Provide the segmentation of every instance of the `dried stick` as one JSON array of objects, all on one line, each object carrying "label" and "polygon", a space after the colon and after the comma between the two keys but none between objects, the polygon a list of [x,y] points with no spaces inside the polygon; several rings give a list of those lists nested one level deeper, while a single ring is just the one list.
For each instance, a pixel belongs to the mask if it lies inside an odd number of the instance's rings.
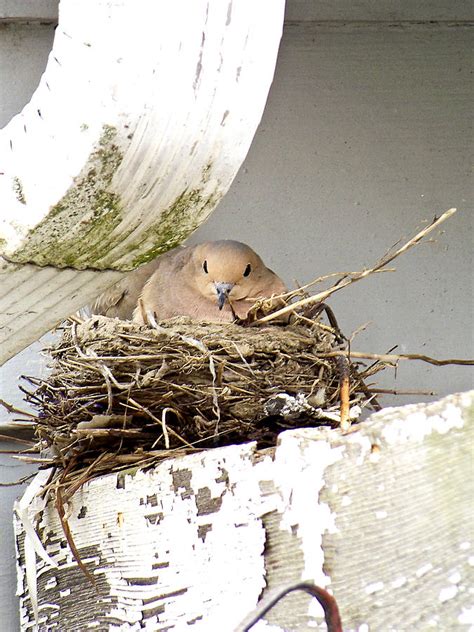
[{"label": "dried stick", "polygon": [[392,253],[388,253],[381,258],[373,267],[359,272],[348,274],[328,289],[288,305],[255,321],[256,324],[269,322],[303,306],[322,301],[337,291],[370,275],[379,271],[396,258],[421,241],[426,236],[455,213],[457,209],[451,208],[433,221],[431,224],[420,231],[401,247]]},{"label": "dried stick", "polygon": [[[33,439],[27,439],[8,434],[0,433],[0,441],[25,444],[29,445],[33,445],[34,442]],[[5,428],[2,423],[2,430],[5,429],[8,431],[12,430],[15,431],[16,427],[8,426]],[[31,431],[35,427],[31,424],[27,429]],[[1,453],[10,453],[10,450],[3,451],[2,449]]]},{"label": "dried stick", "polygon": [[411,389],[407,389],[401,390],[395,389],[373,388],[369,388],[366,392],[380,394],[405,395],[414,395],[435,396],[438,394],[434,391],[423,390]]},{"label": "dried stick", "polygon": [[30,474],[23,477],[16,481],[10,482],[0,482],[0,487],[10,487],[24,484],[30,480],[35,476],[36,476],[36,472],[31,474]]},{"label": "dried stick", "polygon": [[[317,278],[308,283],[303,285],[299,285],[295,290],[291,290],[285,293],[279,295],[273,296],[273,299],[278,299],[289,300],[295,297],[304,293],[306,289],[323,282],[331,278],[338,277],[344,277],[359,274],[359,272],[354,272],[344,271],[342,272],[337,272],[324,275]],[[377,270],[373,272],[381,273],[390,272],[394,272],[397,270],[394,268],[387,268],[383,269]],[[259,300],[250,298],[247,300]]]},{"label": "dried stick", "polygon": [[349,414],[350,400],[350,389],[349,366],[347,356],[342,355],[338,357],[338,364],[340,375],[340,426],[343,431],[347,430],[350,426],[350,418]]},{"label": "dried stick", "polygon": [[2,399],[0,399],[0,406],[2,406],[10,413],[20,414],[29,417],[35,418],[35,415],[26,411],[17,408],[13,406],[7,402]]},{"label": "dried stick", "polygon": [[142,319],[144,324],[149,324],[148,321],[147,315],[145,310],[142,298],[140,297],[138,300],[138,306],[140,313]]},{"label": "dried stick", "polygon": [[[401,360],[420,360],[437,366],[454,365],[470,366],[474,365],[474,359],[455,359],[457,358],[439,360],[422,354],[378,354],[350,351],[350,358],[372,359],[378,361],[390,363],[395,363]],[[330,357],[347,356],[347,351],[333,351],[329,352],[317,354],[321,357]]]},{"label": "dried stick", "polygon": [[251,628],[277,603],[290,592],[296,591],[300,590],[306,592],[317,599],[323,609],[328,632],[342,632],[342,624],[337,603],[333,596],[325,590],[309,581],[300,581],[296,583],[293,583],[278,587],[272,590],[263,598],[258,603],[256,607],[236,628],[234,632],[250,632]]},{"label": "dried stick", "polygon": [[59,485],[56,485],[56,500],[55,504],[63,531],[73,556],[79,567],[87,578],[95,588],[97,592],[99,592],[95,578],[87,568],[81,558],[78,550],[75,544],[66,515],[63,501]]},{"label": "dried stick", "polygon": [[[168,427],[166,432],[163,426],[163,421],[158,418],[147,408],[143,406],[132,398],[128,398],[128,403],[136,407],[137,409],[142,411],[154,421],[162,427],[163,433],[171,434],[185,445],[190,448],[194,447],[183,438],[175,431],[172,428]],[[168,410],[172,410],[170,407]]]}]

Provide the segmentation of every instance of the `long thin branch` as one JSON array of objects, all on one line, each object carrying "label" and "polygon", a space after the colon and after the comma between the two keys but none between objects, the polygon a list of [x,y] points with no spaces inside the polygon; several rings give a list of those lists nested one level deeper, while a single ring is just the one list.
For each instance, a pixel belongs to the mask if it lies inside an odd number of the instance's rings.
[{"label": "long thin branch", "polygon": [[255,324],[269,322],[301,307],[311,304],[323,301],[332,294],[380,270],[399,256],[417,244],[426,236],[455,213],[457,209],[451,208],[437,218],[429,225],[420,231],[401,247],[392,253],[388,253],[381,258],[373,267],[359,272],[349,274],[341,279],[330,288],[321,292],[288,305],[255,321]]},{"label": "long thin branch", "polygon": [[[281,299],[288,300],[303,293],[304,291],[313,286],[335,277],[344,278],[348,276],[360,274],[356,271],[344,271],[342,272],[337,272],[328,274],[318,277],[306,284],[300,285],[295,289],[273,297],[275,299]],[[396,268],[387,268],[374,271],[380,273],[391,272],[395,272]],[[250,298],[247,300],[259,300]]]},{"label": "long thin branch", "polygon": [[20,414],[25,416],[34,418],[36,416],[35,415],[29,412],[20,409],[15,407],[2,399],[0,399],[0,406],[4,407],[9,413],[11,413]]},{"label": "long thin branch", "polygon": [[[439,360],[422,354],[378,354],[350,351],[350,358],[371,359],[383,362],[395,363],[401,360],[419,360],[438,366],[452,365],[473,366],[474,364],[474,359],[455,359],[457,358]],[[321,357],[331,357],[348,356],[348,351],[333,351],[319,354],[317,355]]]},{"label": "long thin branch", "polygon": [[404,390],[395,389],[371,388],[366,391],[370,393],[381,394],[406,395],[414,395],[435,396],[438,394],[434,391],[413,389],[402,389]]}]

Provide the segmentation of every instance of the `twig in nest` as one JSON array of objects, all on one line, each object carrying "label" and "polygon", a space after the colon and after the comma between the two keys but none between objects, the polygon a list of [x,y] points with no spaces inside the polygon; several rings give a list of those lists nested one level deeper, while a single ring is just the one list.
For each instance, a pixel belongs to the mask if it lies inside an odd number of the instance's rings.
[{"label": "twig in nest", "polygon": [[84,322],[84,319],[76,315],[70,315],[68,318],[68,320],[75,323],[80,325],[81,324]]},{"label": "twig in nest", "polygon": [[149,324],[143,302],[142,298],[139,298],[138,301],[138,306],[140,313],[142,319],[145,324]]},{"label": "twig in nest", "polygon": [[[166,414],[169,412],[174,412],[174,410],[173,409],[169,407],[165,407],[162,412],[161,422],[165,444],[165,448],[169,450],[170,446],[169,435],[166,423]],[[158,442],[158,440],[152,445],[152,449],[155,447]]]},{"label": "twig in nest", "polygon": [[432,391],[413,389],[407,389],[401,390],[395,389],[373,388],[369,388],[367,392],[372,393],[381,394],[404,395],[418,395],[435,396],[438,394],[434,391]]},{"label": "twig in nest", "polygon": [[[97,371],[103,375],[107,388],[108,403],[107,414],[111,413],[113,406],[113,401],[112,388],[110,380],[110,371],[102,370],[106,368],[102,363],[98,363],[99,367],[91,365],[92,369]],[[80,347],[77,336],[77,322],[73,320],[71,328],[71,334],[74,345],[79,356],[84,359],[88,360],[92,359],[90,355],[89,356],[84,353]]]},{"label": "twig in nest", "polygon": [[373,322],[369,321],[367,322],[362,324],[357,327],[350,335],[348,341],[351,344],[358,335],[367,329],[368,326],[372,324],[372,323]]},{"label": "twig in nest", "polygon": [[350,417],[349,413],[350,403],[350,380],[349,363],[347,359],[347,355],[342,355],[338,357],[338,367],[340,375],[340,424],[341,430],[345,431],[349,429],[350,425]]},{"label": "twig in nest", "polygon": [[21,485],[27,482],[36,476],[36,472],[31,474],[30,474],[23,477],[16,481],[10,482],[4,483],[6,482],[0,482],[0,487],[9,487],[14,486]]},{"label": "twig in nest", "polygon": [[28,417],[35,418],[35,415],[31,413],[24,411],[13,406],[7,402],[2,399],[0,399],[0,406],[2,406],[10,413],[20,414]]},{"label": "twig in nest", "polygon": [[83,562],[73,539],[67,518],[66,518],[64,505],[60,488],[60,481],[58,480],[55,487],[56,495],[56,500],[55,504],[61,524],[64,533],[74,558],[76,561],[79,567],[87,578],[99,593],[95,579]]},{"label": "twig in nest", "polygon": [[365,278],[373,273],[378,272],[396,258],[421,241],[425,236],[431,232],[456,212],[457,208],[451,208],[438,218],[435,218],[431,224],[420,231],[401,247],[392,253],[388,253],[384,256],[371,268],[359,272],[347,274],[337,282],[330,288],[312,296],[307,297],[286,306],[257,320],[256,323],[262,323],[269,322],[301,307],[323,301],[332,294],[353,283]]},{"label": "twig in nest", "polygon": [[[454,365],[470,366],[474,364],[474,359],[455,359],[457,358],[439,360],[422,354],[378,354],[350,351],[351,358],[372,359],[377,361],[395,364],[400,360],[420,360],[437,366]],[[332,352],[321,353],[320,357],[335,357],[347,355],[347,351],[330,351]]]},{"label": "twig in nest", "polygon": [[67,498],[71,498],[78,489],[85,483],[92,478],[91,473],[93,474],[94,470],[97,469],[99,464],[107,459],[107,453],[102,453],[92,462],[82,475],[77,477],[77,478],[73,476],[73,482],[69,486],[67,490]]},{"label": "twig in nest", "polygon": [[313,324],[317,321],[318,326],[324,328],[324,324],[318,321],[317,320],[319,315],[323,312],[325,312],[331,327],[330,331],[335,335],[337,342],[342,344],[348,340],[341,331],[334,313],[332,309],[324,302],[319,302],[313,305],[309,305],[307,309],[303,312],[303,316],[295,313],[299,318],[304,318],[308,320]]},{"label": "twig in nest", "polygon": [[[163,422],[158,418],[147,408],[143,406],[135,400],[129,397],[128,402],[137,408],[137,409],[142,411],[154,421],[160,425],[163,429],[163,433],[165,436],[165,431],[163,427]],[[192,448],[193,446],[183,438],[175,431],[171,428],[167,427],[166,435],[171,434],[188,447]]]},{"label": "twig in nest", "polygon": [[[313,286],[332,278],[339,277],[343,279],[349,276],[359,274],[359,272],[351,272],[346,271],[342,272],[336,272],[321,276],[304,285],[300,285],[294,290],[275,296],[274,299],[281,299],[288,301],[297,296],[301,295],[305,296],[305,290]],[[380,273],[391,272],[395,272],[396,268],[385,268],[380,270],[374,271]]]},{"label": "twig in nest", "polygon": [[[8,434],[9,431],[14,432],[17,430],[17,426],[6,426],[7,434],[1,433],[0,436],[0,441],[25,444],[28,445],[33,445],[34,441],[31,439],[27,439]],[[27,429],[32,431],[32,426],[28,426]],[[8,453],[11,451],[0,451],[3,453]],[[22,430],[21,426],[18,427]]]}]

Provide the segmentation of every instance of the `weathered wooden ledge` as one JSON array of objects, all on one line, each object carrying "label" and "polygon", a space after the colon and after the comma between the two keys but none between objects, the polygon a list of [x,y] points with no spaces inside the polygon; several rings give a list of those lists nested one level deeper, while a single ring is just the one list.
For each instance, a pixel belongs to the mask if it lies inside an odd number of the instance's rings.
[{"label": "weathered wooden ledge", "polygon": [[183,241],[210,214],[227,191],[247,153],[262,114],[274,72],[283,23],[284,0],[241,1],[197,0],[191,3],[174,0],[114,0],[61,0],[54,44],[45,73],[30,102],[0,133],[0,364],[133,268]]},{"label": "weathered wooden ledge", "polygon": [[[153,470],[106,475],[85,485],[74,497],[69,508],[69,522],[79,553],[98,583],[98,594],[77,566],[68,548],[55,509],[36,498],[26,511],[55,567],[37,557],[39,630],[161,630],[232,631],[254,606],[264,591],[290,581],[306,579],[332,590],[340,607],[344,630],[461,630],[474,614],[469,587],[473,585],[472,448],[474,423],[474,391],[448,396],[437,402],[381,410],[349,435],[328,429],[284,431],[275,450],[258,451],[254,444],[226,447],[165,461]],[[254,630],[314,630],[322,622],[320,606],[305,594],[292,594],[272,610]],[[14,519],[19,556],[18,577],[22,630],[32,630],[34,618],[25,573],[25,553],[30,545],[21,520]]]}]

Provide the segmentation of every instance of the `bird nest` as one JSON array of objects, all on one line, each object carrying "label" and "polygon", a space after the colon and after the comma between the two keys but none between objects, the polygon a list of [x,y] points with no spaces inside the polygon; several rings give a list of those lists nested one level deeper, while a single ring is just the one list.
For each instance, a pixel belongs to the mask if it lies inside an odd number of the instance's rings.
[{"label": "bird nest", "polygon": [[[377,390],[367,386],[364,381],[388,365],[393,366],[401,359],[423,360],[436,365],[453,364],[473,364],[472,360],[454,359],[440,360],[417,354],[381,355],[350,352],[350,344],[340,331],[333,313],[323,302],[332,294],[375,273],[393,271],[388,265],[419,242],[455,212],[453,207],[434,220],[400,247],[391,249],[371,267],[357,272],[335,273],[320,277],[309,284],[279,297],[287,304],[275,312],[271,302],[258,301],[250,311],[246,321],[235,324],[196,323],[182,318],[144,325],[97,316],[84,322],[72,317],[66,325],[60,343],[52,350],[53,370],[48,379],[25,378],[34,386],[34,391],[23,389],[27,400],[39,411],[34,421],[39,442],[31,451],[47,449],[47,456],[40,462],[58,467],[61,479],[70,493],[92,476],[136,465],[141,466],[184,452],[254,440],[262,447],[274,445],[279,432],[287,428],[323,425],[348,427],[351,419],[357,419],[363,408],[380,408],[374,397]],[[331,287],[311,296],[305,293],[306,288],[339,276]],[[353,361],[355,356],[374,360],[369,366]],[[75,472],[75,479],[68,488],[65,479]],[[329,325],[322,322],[323,310],[328,315]],[[282,316],[290,323],[275,324]]]},{"label": "bird nest", "polygon": [[254,440],[262,447],[274,445],[279,431],[294,427],[340,424],[342,383],[346,384],[346,417],[356,418],[364,406],[374,407],[373,396],[363,381],[382,365],[367,369],[340,356],[344,341],[337,329],[323,323],[320,316],[313,320],[301,319],[286,325],[249,326],[199,323],[181,317],[157,323],[152,327],[100,316],[84,321],[70,320],[65,326],[61,340],[50,352],[53,360],[52,374],[45,380],[29,378],[35,387],[26,397],[37,408],[36,431],[42,447],[51,449],[53,463],[63,468],[92,467],[97,473],[149,462],[178,453]]}]

